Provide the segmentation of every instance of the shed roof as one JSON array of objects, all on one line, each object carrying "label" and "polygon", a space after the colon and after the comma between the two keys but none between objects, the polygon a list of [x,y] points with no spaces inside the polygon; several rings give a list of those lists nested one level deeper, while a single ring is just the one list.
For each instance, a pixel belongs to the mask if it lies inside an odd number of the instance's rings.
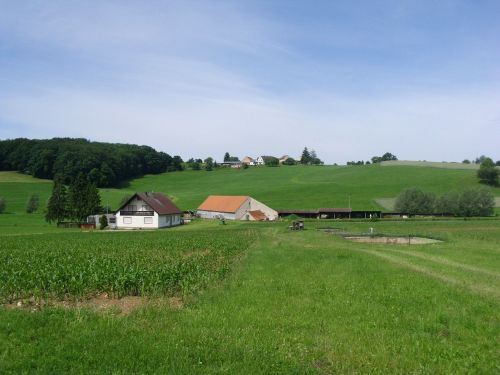
[{"label": "shed roof", "polygon": [[136,193],[126,202],[118,209],[120,209],[126,206],[130,201],[136,197],[139,198],[148,204],[154,211],[160,215],[173,214],[181,214],[181,211],[168,197],[161,193],[155,192],[139,192],[141,193]]},{"label": "shed roof", "polygon": [[198,208],[198,210],[203,211],[210,211],[230,213],[235,213],[243,204],[249,197],[247,196],[224,196],[210,195]]},{"label": "shed roof", "polygon": [[350,208],[321,208],[317,211],[320,213],[348,213],[352,212],[352,209]]}]

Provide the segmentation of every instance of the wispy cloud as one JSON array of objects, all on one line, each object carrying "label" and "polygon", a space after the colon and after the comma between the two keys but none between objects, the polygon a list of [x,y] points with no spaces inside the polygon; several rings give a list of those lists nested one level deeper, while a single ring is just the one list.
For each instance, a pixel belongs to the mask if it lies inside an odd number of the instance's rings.
[{"label": "wispy cloud", "polygon": [[[305,7],[292,2],[274,3],[210,1],[120,1],[98,2],[62,1],[2,2],[0,16],[0,138],[15,136],[15,126],[23,136],[76,136],[109,141],[144,143],[186,157],[211,155],[219,158],[225,151],[256,155],[260,153],[298,154],[304,145],[312,146],[329,162],[341,162],[353,159],[367,159],[374,154],[391,151],[404,158],[457,160],[481,153],[489,153],[496,158],[498,134],[500,71],[492,61],[499,53],[497,48],[483,49],[497,29],[486,19],[476,35],[467,24],[450,40],[449,46],[440,42],[454,33],[453,20],[464,21],[463,5],[455,0],[437,5],[407,0],[384,7],[367,2],[366,7],[356,6],[351,2],[319,3],[317,7]],[[429,7],[436,7],[427,27],[421,16],[429,12]],[[446,20],[440,25],[432,21],[440,15]],[[481,72],[473,71],[480,59]],[[480,19],[482,15],[473,13],[470,19]]]}]

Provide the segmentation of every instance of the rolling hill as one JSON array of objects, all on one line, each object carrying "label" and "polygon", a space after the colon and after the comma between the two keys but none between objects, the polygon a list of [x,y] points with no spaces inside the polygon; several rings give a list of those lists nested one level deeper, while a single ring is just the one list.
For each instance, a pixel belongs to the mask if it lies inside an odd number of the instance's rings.
[{"label": "rolling hill", "polygon": [[[438,194],[451,190],[461,190],[467,187],[479,186],[474,170],[441,168],[422,166],[395,165],[390,167],[379,165],[365,166],[328,166],[314,167],[310,166],[257,167],[244,170],[222,169],[210,172],[202,171],[188,171],[149,175],[132,180],[124,187],[119,189],[111,188],[101,189],[102,203],[116,209],[122,197],[137,191],[156,191],[169,194],[182,210],[195,209],[209,194],[250,195],[274,208],[312,209],[322,207],[347,207],[350,201],[352,209],[388,209],[385,202],[390,202],[403,188],[415,186]],[[51,181],[37,179],[14,172],[0,172],[0,196],[7,200],[7,213],[23,213],[27,199],[33,193],[39,194],[41,205],[44,205],[50,194],[52,185]],[[500,188],[491,188],[496,197],[500,197]]]}]

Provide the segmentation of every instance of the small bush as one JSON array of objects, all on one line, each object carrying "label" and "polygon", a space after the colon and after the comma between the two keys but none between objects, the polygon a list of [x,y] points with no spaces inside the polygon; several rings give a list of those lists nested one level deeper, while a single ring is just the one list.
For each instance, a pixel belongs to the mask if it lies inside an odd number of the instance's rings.
[{"label": "small bush", "polygon": [[108,221],[106,215],[102,215],[99,220],[100,227],[100,231],[101,230],[105,229],[108,225]]},{"label": "small bush", "polygon": [[27,203],[26,208],[26,212],[30,214],[35,212],[38,210],[39,206],[39,196],[36,194],[32,194],[34,195],[31,195]]}]

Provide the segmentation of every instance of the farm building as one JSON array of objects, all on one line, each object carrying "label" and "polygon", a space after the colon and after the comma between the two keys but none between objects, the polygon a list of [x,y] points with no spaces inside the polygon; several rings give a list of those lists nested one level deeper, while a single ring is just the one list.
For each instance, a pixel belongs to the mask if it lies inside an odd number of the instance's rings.
[{"label": "farm building", "polygon": [[256,159],[255,164],[256,165],[265,165],[267,160],[274,159],[276,158],[272,156],[260,156]]},{"label": "farm building", "polygon": [[138,229],[159,228],[176,226],[181,224],[181,212],[177,206],[167,197],[161,193],[152,193],[147,192],[143,193],[136,193],[126,202],[122,205],[116,213],[116,225],[118,229]]},{"label": "farm building", "polygon": [[247,156],[243,158],[242,161],[243,164],[246,164],[250,166],[254,166],[256,163],[254,159],[248,156]]},{"label": "farm building", "polygon": [[290,159],[290,156],[286,155],[284,155],[280,158],[279,159],[279,164],[283,164],[284,163],[289,159]]},{"label": "farm building", "polygon": [[[96,226],[94,227],[99,227],[100,223],[100,219],[103,214],[98,214],[96,215],[91,215],[87,217],[87,224],[93,224]],[[116,218],[114,214],[104,214],[104,216],[106,216],[108,224],[108,228],[111,229],[116,229]]]},{"label": "farm building", "polygon": [[291,209],[285,210],[278,210],[279,217],[285,217],[291,215],[295,215],[304,218],[332,219],[351,219],[372,218],[376,217],[379,218],[383,216],[381,211],[368,210],[370,211],[362,210],[353,210],[350,208],[321,208],[316,210]]},{"label": "farm building", "polygon": [[197,213],[199,217],[208,219],[221,218],[229,220],[246,220],[255,221],[276,220],[278,217],[278,212],[249,196],[219,196],[211,195],[198,208]]}]

